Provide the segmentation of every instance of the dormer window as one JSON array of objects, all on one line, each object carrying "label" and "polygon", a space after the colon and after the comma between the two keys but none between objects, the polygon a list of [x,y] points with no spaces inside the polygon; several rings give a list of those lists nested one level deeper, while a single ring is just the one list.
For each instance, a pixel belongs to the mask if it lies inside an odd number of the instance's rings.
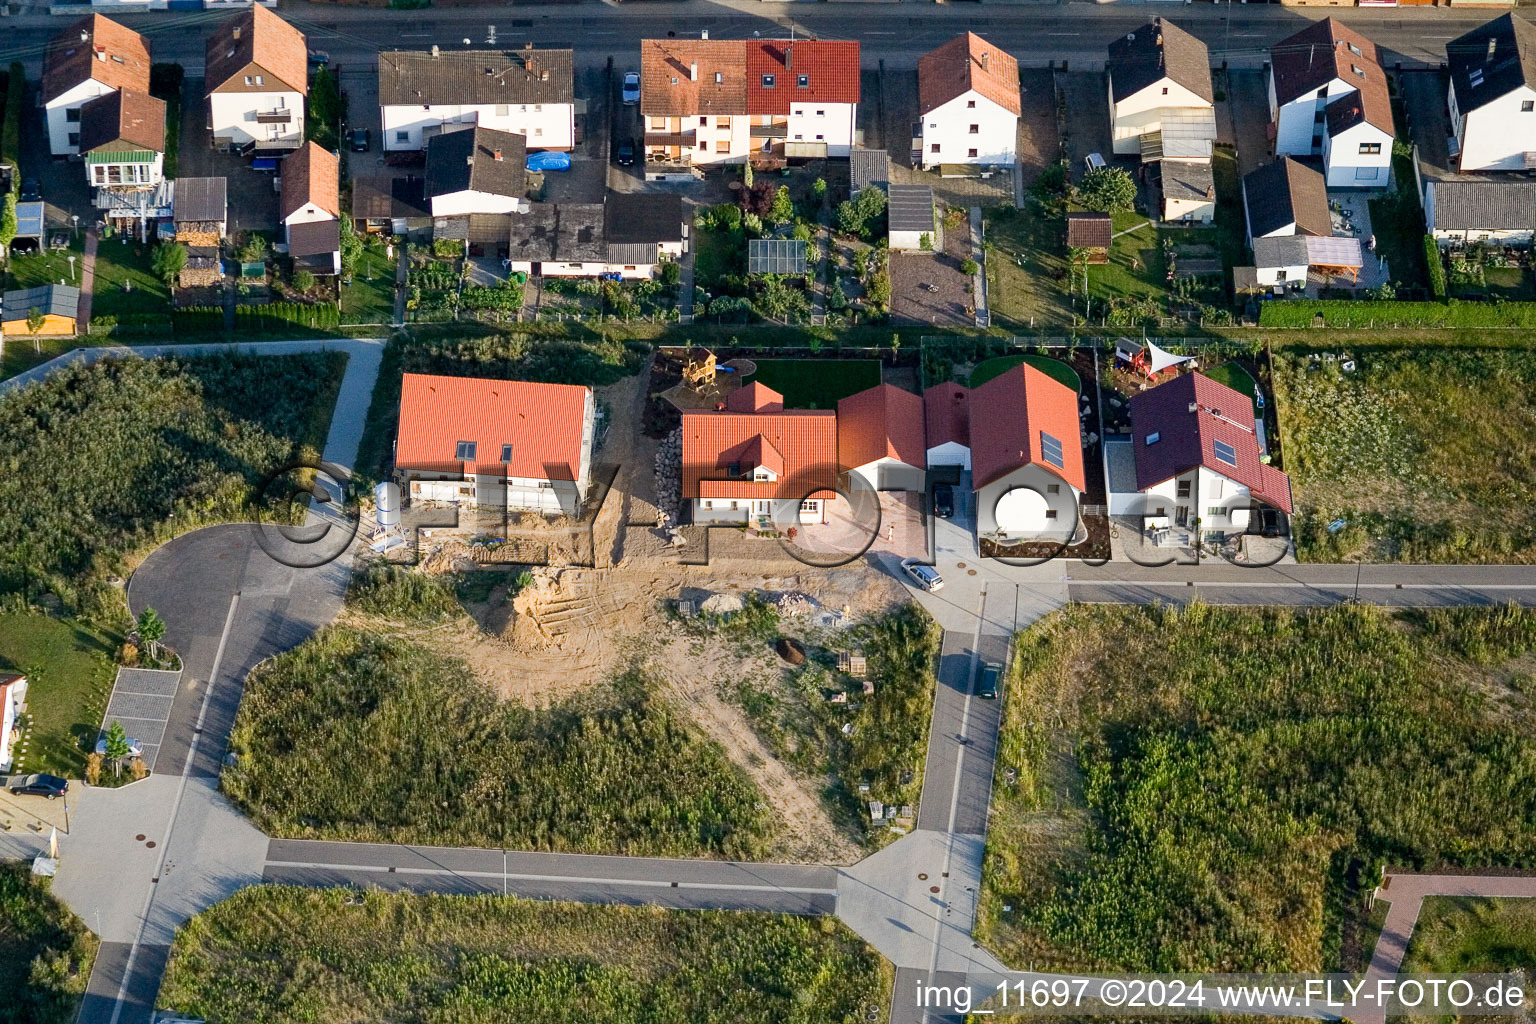
[{"label": "dormer window", "polygon": [[723,72],[718,71],[714,73],[714,82],[718,85],[723,84]]},{"label": "dormer window", "polygon": [[761,84],[762,88],[769,89],[774,88],[776,83],[776,79],[774,74],[763,74],[761,77]]},{"label": "dormer window", "polygon": [[1354,74],[1361,78],[1365,78],[1366,76],[1364,69],[1357,65],[1351,65],[1351,68]]},{"label": "dormer window", "polygon": [[456,452],[455,459],[458,461],[472,461],[476,459],[477,446],[477,442],[471,441],[458,441],[456,444]]},{"label": "dormer window", "polygon": [[512,457],[513,445],[509,443],[501,446],[501,456],[500,460],[503,464],[510,463]]},{"label": "dormer window", "polygon": [[1348,48],[1351,53],[1357,56],[1363,56],[1363,52],[1359,47],[1352,43],[1348,43]]},{"label": "dormer window", "polygon": [[1150,446],[1156,444],[1160,439],[1160,432],[1150,432],[1145,439],[1145,445]]}]

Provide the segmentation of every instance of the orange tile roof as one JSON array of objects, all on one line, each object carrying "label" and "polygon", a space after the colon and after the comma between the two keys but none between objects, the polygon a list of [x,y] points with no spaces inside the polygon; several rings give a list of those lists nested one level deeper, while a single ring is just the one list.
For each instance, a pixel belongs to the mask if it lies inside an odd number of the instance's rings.
[{"label": "orange tile roof", "polygon": [[476,442],[476,471],[500,474],[502,447],[511,444],[509,475],[523,478],[574,481],[579,478],[586,432],[586,412],[591,390],[581,386],[413,374],[403,374],[396,459],[397,468],[453,472],[465,465],[455,459],[458,441]]},{"label": "orange tile roof", "polygon": [[728,395],[724,404],[727,410],[734,412],[774,412],[783,411],[784,403],[782,394],[759,382],[753,382]]},{"label": "orange tile roof", "polygon": [[915,468],[926,468],[926,448],[924,442],[924,407],[922,397],[888,384],[882,384],[842,399],[837,406],[839,463],[845,469],[852,469],[889,457]]},{"label": "orange tile roof", "polygon": [[42,81],[42,100],[47,104],[83,82],[93,79],[112,89],[132,88],[144,92],[149,91],[150,55],[147,42],[139,34],[99,13],[81,19],[51,39],[47,46]]},{"label": "orange tile roof", "polygon": [[[1086,482],[1081,446],[1077,393],[1029,364],[1020,364],[971,391],[976,412],[970,424],[974,488],[981,488],[1028,464],[1038,465],[1082,491]],[[1042,453],[1041,433],[1054,437],[1060,444],[1064,463],[1060,468],[1044,460]]]},{"label": "orange tile roof", "polygon": [[958,383],[945,382],[925,390],[923,394],[925,443],[929,449],[951,442],[970,447],[969,407],[970,390]]},{"label": "orange tile roof", "polygon": [[[747,113],[746,70],[746,50],[743,41],[684,39],[646,39],[641,41],[641,114],[648,116],[671,116],[705,114],[730,115]],[[692,77],[696,65],[697,77]]]},{"label": "orange tile roof", "polygon": [[968,32],[956,37],[920,58],[918,68],[920,112],[925,114],[973,89],[982,96],[1000,105],[1017,116],[1021,113],[1020,84],[1018,64],[1015,58],[974,33]]},{"label": "orange tile roof", "polygon": [[[860,97],[860,47],[857,41],[801,40],[751,40],[746,43],[747,112],[753,114],[788,114],[793,103],[814,102],[857,104]],[[763,75],[773,75],[774,86],[766,88],[763,83]],[[798,82],[802,75],[807,77],[803,88]]]},{"label": "orange tile roof", "polygon": [[307,203],[311,203],[339,218],[339,156],[310,141],[282,161],[281,180],[280,218],[285,219]]},{"label": "orange tile roof", "polygon": [[205,83],[208,94],[221,90],[252,64],[276,80],[253,92],[285,91],[280,86],[307,96],[308,88],[307,44],[303,34],[267,8],[257,3],[221,24],[208,39],[205,58]]},{"label": "orange tile roof", "polygon": [[[710,498],[805,499],[814,491],[837,486],[837,416],[832,410],[754,412],[689,412],[682,416],[682,492],[684,499]],[[744,473],[757,464],[783,470],[773,483],[728,478],[729,467],[736,463]],[[781,461],[769,463],[769,451]]]}]

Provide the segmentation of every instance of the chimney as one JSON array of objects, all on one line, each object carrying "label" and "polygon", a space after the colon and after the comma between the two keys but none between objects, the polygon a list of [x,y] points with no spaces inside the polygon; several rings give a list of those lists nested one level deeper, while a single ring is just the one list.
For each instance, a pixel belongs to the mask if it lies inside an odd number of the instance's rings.
[{"label": "chimney", "polygon": [[440,58],[440,47],[435,43],[431,48],[431,54],[434,59]]},{"label": "chimney", "polygon": [[502,150],[498,148],[493,151],[493,156],[495,161],[499,162],[503,162],[503,154]]},{"label": "chimney", "polygon": [[236,25],[232,27],[232,39],[238,40],[241,35],[241,26]]},{"label": "chimney", "polygon": [[472,153],[466,157],[466,164],[473,167],[474,161],[474,157]]},{"label": "chimney", "polygon": [[706,41],[710,38],[708,29],[702,29],[701,32],[701,39]]},{"label": "chimney", "polygon": [[990,53],[983,51],[980,56],[980,64],[983,71],[987,71],[989,68]]},{"label": "chimney", "polygon": [[81,30],[80,35],[80,41],[83,43],[90,41],[90,34],[88,30]]},{"label": "chimney", "polygon": [[690,80],[697,81],[698,77],[698,66],[697,62],[692,62],[690,66]]},{"label": "chimney", "polygon": [[1191,401],[1188,405],[1188,411],[1192,414],[1197,412],[1199,407],[1197,401]]}]

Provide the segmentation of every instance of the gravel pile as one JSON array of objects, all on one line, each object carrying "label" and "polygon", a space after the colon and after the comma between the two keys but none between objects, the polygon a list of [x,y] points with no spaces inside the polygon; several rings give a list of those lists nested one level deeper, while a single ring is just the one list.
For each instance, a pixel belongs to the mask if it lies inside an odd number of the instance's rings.
[{"label": "gravel pile", "polygon": [[666,437],[658,446],[655,458],[655,469],[657,502],[659,509],[671,523],[678,523],[681,500],[681,475],[682,433],[680,427]]}]

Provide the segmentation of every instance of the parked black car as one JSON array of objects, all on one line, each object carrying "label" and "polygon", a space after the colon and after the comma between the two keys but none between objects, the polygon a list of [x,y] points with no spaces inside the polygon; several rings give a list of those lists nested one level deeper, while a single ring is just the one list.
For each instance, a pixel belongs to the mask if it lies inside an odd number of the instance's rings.
[{"label": "parked black car", "polygon": [[51,800],[66,793],[69,787],[67,780],[48,774],[32,774],[12,777],[6,786],[12,795],[32,795],[43,796]]},{"label": "parked black car", "polygon": [[39,201],[42,199],[41,186],[39,180],[35,178],[25,178],[22,182],[20,193],[20,201],[27,202]]},{"label": "parked black car", "polygon": [[997,686],[1002,666],[994,663],[983,663],[979,671],[976,694],[980,699],[996,699],[998,694]]},{"label": "parked black car", "polygon": [[933,497],[934,514],[940,518],[950,519],[954,514],[954,493],[952,485],[944,483],[934,484]]},{"label": "parked black car", "polygon": [[1267,538],[1274,538],[1289,536],[1289,528],[1288,517],[1280,510],[1268,507],[1254,509],[1251,515],[1249,532],[1258,534]]},{"label": "parked black car", "polygon": [[633,139],[627,139],[621,142],[617,149],[617,163],[622,166],[629,166],[634,163],[635,155],[635,147]]},{"label": "parked black car", "polygon": [[354,129],[351,135],[352,152],[368,152],[370,145],[370,131],[366,128]]}]

